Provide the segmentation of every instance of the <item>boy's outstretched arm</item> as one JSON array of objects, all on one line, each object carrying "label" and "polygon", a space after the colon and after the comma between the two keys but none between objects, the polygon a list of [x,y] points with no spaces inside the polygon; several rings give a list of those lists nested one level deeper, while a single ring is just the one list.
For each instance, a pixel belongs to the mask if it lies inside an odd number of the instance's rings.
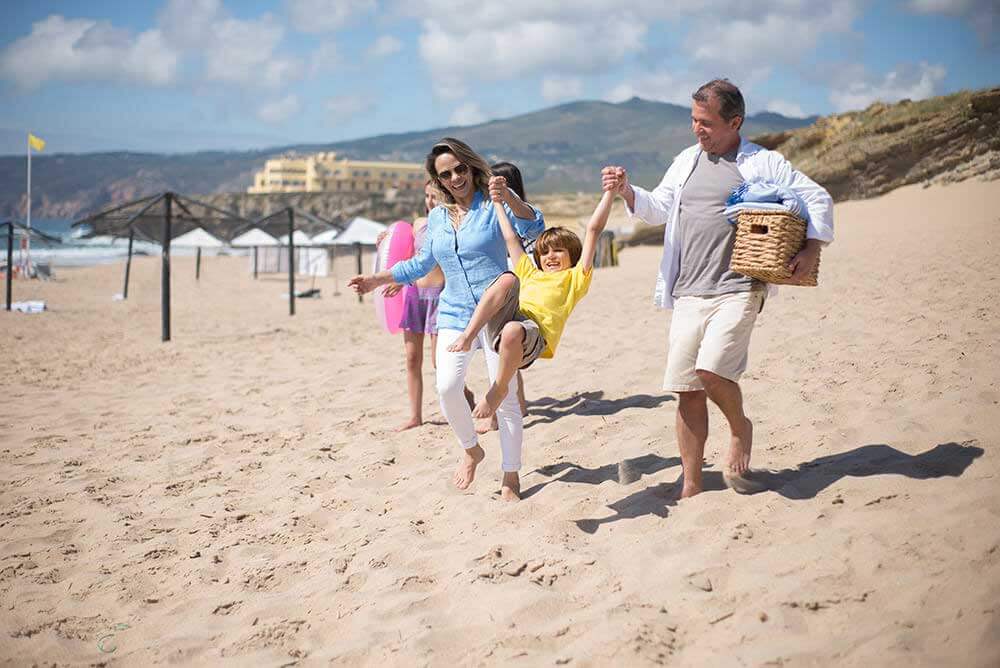
[{"label": "boy's outstretched arm", "polygon": [[598,239],[606,226],[616,194],[605,190],[587,225],[581,256],[581,267],[584,272],[591,271]]},{"label": "boy's outstretched arm", "polygon": [[515,231],[501,200],[494,199],[493,204],[505,242],[507,247],[508,253],[514,266],[516,266],[520,258],[524,253],[520,238]]}]

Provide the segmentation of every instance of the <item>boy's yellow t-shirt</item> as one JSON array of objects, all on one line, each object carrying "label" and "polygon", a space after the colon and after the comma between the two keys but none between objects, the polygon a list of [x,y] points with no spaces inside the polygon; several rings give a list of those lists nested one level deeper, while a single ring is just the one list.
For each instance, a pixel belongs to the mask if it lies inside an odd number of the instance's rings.
[{"label": "boy's yellow t-shirt", "polygon": [[520,282],[519,307],[522,313],[537,323],[547,345],[540,358],[552,358],[568,318],[577,303],[588,292],[593,274],[593,269],[585,273],[580,264],[565,270],[554,272],[545,272],[535,267],[527,254],[522,254],[513,270]]}]

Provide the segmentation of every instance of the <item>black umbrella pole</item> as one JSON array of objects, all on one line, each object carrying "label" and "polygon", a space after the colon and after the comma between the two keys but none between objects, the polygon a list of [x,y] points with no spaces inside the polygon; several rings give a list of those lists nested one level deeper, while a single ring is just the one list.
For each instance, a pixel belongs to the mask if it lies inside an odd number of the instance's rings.
[{"label": "black umbrella pole", "polygon": [[201,257],[202,254],[200,245],[196,250],[196,281],[200,281],[200,277]]},{"label": "black umbrella pole", "polygon": [[289,315],[295,315],[295,302],[294,263],[294,253],[295,251],[293,233],[294,233],[294,212],[290,207],[288,210],[288,235],[289,241],[288,248],[289,270],[288,280],[289,282]]},{"label": "black umbrella pole", "polygon": [[130,228],[127,257],[125,270],[124,281],[122,296],[123,300],[126,300],[128,296],[128,291],[130,275],[130,267],[132,258],[133,248],[134,230]]},{"label": "black umbrella pole", "polygon": [[[362,257],[362,247],[359,241],[355,244],[356,252],[357,274],[363,274]],[[359,292],[358,297],[359,303],[363,303],[363,295]]]},{"label": "black umbrella pole", "polygon": [[6,286],[6,310],[11,312],[12,306],[12,276],[13,244],[14,228],[12,223],[7,223],[8,228],[7,245],[5,280]]},{"label": "black umbrella pole", "polygon": [[165,210],[162,239],[161,260],[161,322],[162,326],[161,341],[165,342],[171,340],[170,311],[170,250],[172,219],[172,193],[166,193],[165,198]]}]

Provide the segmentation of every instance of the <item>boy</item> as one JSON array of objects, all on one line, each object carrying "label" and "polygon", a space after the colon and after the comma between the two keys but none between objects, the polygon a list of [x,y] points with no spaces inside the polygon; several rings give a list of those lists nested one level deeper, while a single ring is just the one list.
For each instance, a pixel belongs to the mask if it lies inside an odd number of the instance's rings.
[{"label": "boy", "polygon": [[469,350],[480,329],[486,326],[489,340],[500,355],[497,378],[473,411],[474,418],[488,418],[494,414],[514,373],[520,368],[527,368],[538,358],[552,358],[568,318],[576,304],[589,290],[597,241],[607,222],[614,197],[614,193],[604,192],[588,223],[583,245],[573,232],[561,227],[546,229],[537,239],[534,251],[537,268],[526,254],[501,202],[493,202],[514,270],[501,274],[483,294],[465,331],[448,349],[454,352]]}]

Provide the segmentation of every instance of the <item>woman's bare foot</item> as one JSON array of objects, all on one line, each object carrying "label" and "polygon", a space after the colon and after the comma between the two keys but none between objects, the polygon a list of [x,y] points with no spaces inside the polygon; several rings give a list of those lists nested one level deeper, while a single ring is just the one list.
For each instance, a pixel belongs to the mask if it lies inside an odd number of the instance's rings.
[{"label": "woman's bare foot", "polygon": [[685,482],[682,488],[679,498],[683,499],[692,497],[702,492],[704,490],[699,486],[693,485],[689,485]]},{"label": "woman's bare foot", "polygon": [[469,336],[464,332],[456,338],[452,344],[447,347],[448,352],[467,352],[471,350],[472,341],[476,338]]},{"label": "woman's bare foot", "polygon": [[480,421],[476,426],[476,433],[481,435],[498,430],[498,425],[495,414],[492,419],[488,422],[484,420]]},{"label": "woman's bare foot", "polygon": [[501,495],[502,500],[507,501],[520,501],[520,487],[519,474],[516,472],[504,472],[502,480]]},{"label": "woman's bare foot", "polygon": [[733,433],[731,437],[731,446],[727,466],[728,472],[737,476],[741,476],[749,470],[752,446],[753,434],[753,424],[748,418],[744,418],[745,422],[744,427],[736,433]]},{"label": "woman's bare foot", "polygon": [[397,427],[396,431],[400,432],[404,431],[421,426],[423,422],[422,418],[412,418],[402,425]]},{"label": "woman's bare foot", "polygon": [[473,416],[477,418],[484,419],[493,416],[504,398],[504,395],[499,387],[494,383],[489,389],[484,397],[476,406],[473,411]]},{"label": "woman's bare foot", "polygon": [[484,459],[485,454],[482,448],[478,444],[463,451],[462,458],[454,475],[453,482],[458,489],[463,490],[467,489],[474,480],[477,465]]}]

